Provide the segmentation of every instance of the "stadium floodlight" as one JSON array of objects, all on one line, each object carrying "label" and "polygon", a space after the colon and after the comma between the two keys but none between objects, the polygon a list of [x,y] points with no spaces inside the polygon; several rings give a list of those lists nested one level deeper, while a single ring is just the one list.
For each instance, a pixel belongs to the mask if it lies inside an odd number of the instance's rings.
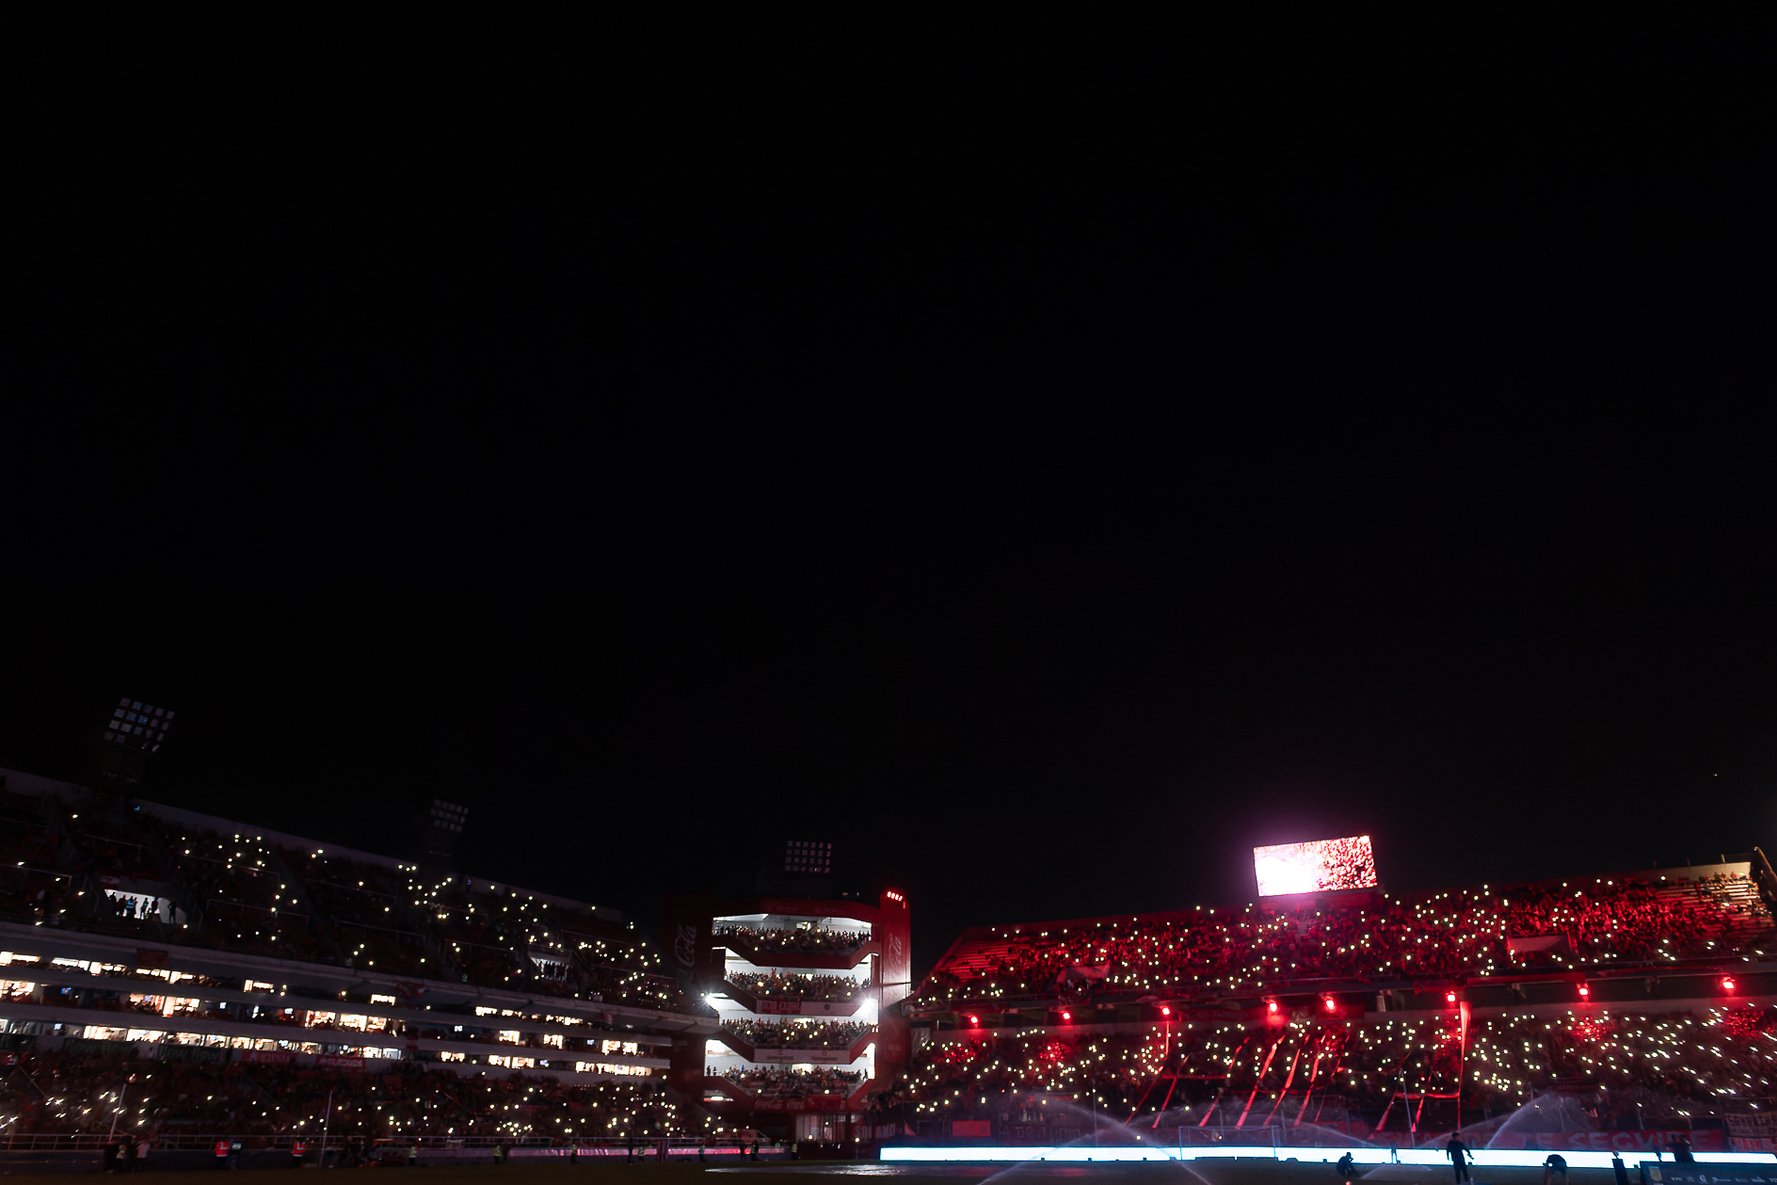
[{"label": "stadium floodlight", "polygon": [[176,711],[125,696],[119,700],[104,723],[103,738],[97,752],[98,772],[102,780],[120,788],[133,788],[142,781],[149,758],[159,751],[176,716]]},{"label": "stadium floodlight", "polygon": [[783,871],[787,873],[824,875],[832,873],[832,842],[809,840],[791,840],[786,843]]},{"label": "stadium floodlight", "polygon": [[175,711],[123,697],[113,711],[105,726],[104,739],[111,744],[145,753],[159,752],[176,715]]},{"label": "stadium floodlight", "polygon": [[429,810],[429,822],[432,827],[448,833],[459,834],[463,832],[469,811],[467,807],[440,799],[433,799]]}]

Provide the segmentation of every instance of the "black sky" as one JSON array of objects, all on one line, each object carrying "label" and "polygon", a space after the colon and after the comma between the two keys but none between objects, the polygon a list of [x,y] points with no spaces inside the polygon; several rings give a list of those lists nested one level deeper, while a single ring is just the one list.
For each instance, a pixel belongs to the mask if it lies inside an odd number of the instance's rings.
[{"label": "black sky", "polygon": [[921,971],[966,924],[1249,901],[1252,845],[1368,831],[1386,884],[1402,889],[1648,867],[1769,844],[1777,750],[1773,605],[1771,36],[1763,21],[1710,29],[1312,29],[1284,42],[1220,32],[1081,58],[940,51],[652,73],[644,64],[492,87],[440,70],[344,98],[310,76],[297,95],[181,87],[169,106],[55,108],[13,157],[23,203],[8,229],[8,311],[0,351],[7,496],[0,765],[78,778],[86,728],[126,692],[181,710],[149,797],[346,845],[389,851],[410,809],[436,795],[471,806],[470,871],[621,906],[649,923],[662,892],[750,885],[757,859],[789,837],[833,837],[851,885],[909,891]]}]

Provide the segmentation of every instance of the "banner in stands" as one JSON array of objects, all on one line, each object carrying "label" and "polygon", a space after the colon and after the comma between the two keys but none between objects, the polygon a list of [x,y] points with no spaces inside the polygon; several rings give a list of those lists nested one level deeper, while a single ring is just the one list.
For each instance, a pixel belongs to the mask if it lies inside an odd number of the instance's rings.
[{"label": "banner in stands", "polygon": [[65,1037],[62,1042],[62,1050],[69,1053],[92,1054],[110,1058],[134,1058],[137,1053],[137,1045],[133,1042],[118,1040],[78,1037]]},{"label": "banner in stands", "polygon": [[222,1046],[206,1046],[186,1044],[170,1043],[159,1046],[159,1060],[174,1062],[208,1064],[222,1064],[228,1062],[232,1051]]},{"label": "banner in stands", "polygon": [[1507,941],[1508,954],[1514,958],[1523,959],[1535,955],[1560,956],[1565,959],[1574,958],[1574,952],[1566,934],[1546,935],[1508,936]]},{"label": "banner in stands", "polygon": [[835,1001],[809,1000],[759,999],[756,1011],[763,1014],[851,1016],[859,1010],[858,1000]]},{"label": "banner in stands", "polygon": [[295,1053],[290,1051],[274,1050],[242,1050],[237,1055],[236,1061],[245,1063],[275,1065],[289,1065],[295,1061]]},{"label": "banner in stands", "polygon": [[[1528,1132],[1498,1131],[1487,1137],[1486,1148],[1519,1150],[1563,1149],[1621,1153],[1626,1159],[1641,1156],[1653,1159],[1655,1147],[1670,1161],[1669,1149],[1674,1141],[1684,1138],[1689,1140],[1694,1151],[1726,1151],[1725,1133],[1719,1130],[1651,1130]],[[1485,1149],[1479,1149],[1476,1154],[1484,1156]]]},{"label": "banner in stands", "polygon": [[356,1057],[341,1055],[316,1055],[313,1064],[320,1067],[362,1071],[366,1068],[367,1059],[360,1057]]},{"label": "banner in stands", "polygon": [[1777,1185],[1777,1166],[1754,1163],[1741,1164],[1731,1163],[1660,1163],[1643,1160],[1639,1165],[1641,1179],[1644,1185],[1717,1185],[1721,1183],[1746,1183],[1750,1185]]},{"label": "banner in stands", "polygon": [[716,954],[713,933],[714,898],[709,893],[668,898],[662,905],[662,923],[668,938],[669,957],[666,969],[690,995],[702,995],[721,981],[722,965]]},{"label": "banner in stands", "polygon": [[818,1095],[799,1098],[784,1098],[760,1097],[753,1102],[753,1109],[762,1112],[834,1112],[844,1110],[846,1101],[843,1095]]},{"label": "banner in stands", "polygon": [[1757,1152],[1777,1152],[1777,1114],[1761,1112],[1757,1113],[1729,1113],[1723,1117],[1728,1139],[1728,1151]]},{"label": "banner in stands", "polygon": [[848,1050],[820,1049],[765,1049],[755,1049],[752,1060],[759,1063],[788,1064],[846,1065],[855,1060]]}]

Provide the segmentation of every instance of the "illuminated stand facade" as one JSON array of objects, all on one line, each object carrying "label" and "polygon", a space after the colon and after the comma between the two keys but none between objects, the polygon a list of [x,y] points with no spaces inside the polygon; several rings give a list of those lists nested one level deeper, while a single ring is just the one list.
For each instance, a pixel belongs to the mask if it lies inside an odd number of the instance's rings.
[{"label": "illuminated stand facade", "polygon": [[[0,815],[12,855],[0,900],[0,1048],[101,1053],[147,1060],[322,1067],[375,1072],[407,1062],[460,1075],[516,1071],[575,1085],[664,1081],[675,1044],[700,1049],[715,1021],[694,1007],[679,1007],[671,976],[633,965],[652,949],[618,910],[421,868],[390,856],[317,845],[314,841],[142,800],[120,802],[77,785],[0,769]],[[501,948],[474,945],[470,924],[484,914],[498,916],[506,930]],[[507,976],[482,974],[496,953]]]},{"label": "illuminated stand facade", "polygon": [[903,893],[883,890],[874,906],[859,900],[763,896],[722,899],[707,895],[667,901],[665,923],[683,983],[717,1010],[717,1032],[701,1047],[674,1054],[673,1085],[733,1124],[748,1124],[770,1139],[842,1147],[864,1143],[873,1094],[900,1075],[908,1057],[908,1025],[895,1006],[912,990],[909,908]]}]

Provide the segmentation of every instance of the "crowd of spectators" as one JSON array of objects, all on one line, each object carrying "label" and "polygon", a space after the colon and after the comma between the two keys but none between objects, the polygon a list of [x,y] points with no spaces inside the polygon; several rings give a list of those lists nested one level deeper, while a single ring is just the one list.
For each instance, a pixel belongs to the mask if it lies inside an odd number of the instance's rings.
[{"label": "crowd of spectators", "polygon": [[871,939],[869,931],[809,928],[792,926],[776,927],[755,927],[742,924],[726,923],[715,926],[714,935],[718,940],[730,940],[750,950],[813,954],[850,952]]},{"label": "crowd of spectators", "polygon": [[795,1068],[750,1066],[730,1069],[722,1077],[755,1097],[780,1099],[803,1098],[818,1096],[849,1096],[864,1080],[862,1072],[830,1067]]},{"label": "crowd of spectators", "polygon": [[513,1073],[460,1075],[441,1069],[423,1069],[411,1062],[389,1062],[386,1069],[349,1070],[313,1066],[118,1058],[115,1054],[20,1051],[0,1079],[0,1131],[11,1133],[108,1133],[115,1121],[118,1134],[215,1133],[262,1140],[319,1132],[325,1118],[332,1138],[343,1143],[419,1133],[528,1139],[539,1137],[692,1136],[711,1134],[716,1122],[678,1106],[652,1081],[570,1084],[546,1075]]},{"label": "crowd of spectators", "polygon": [[[678,1011],[701,1008],[664,969],[664,960],[648,938],[587,906],[574,906],[494,883],[291,847],[245,831],[205,831],[115,803],[79,808],[55,798],[0,789],[0,888],[0,919],[142,935],[158,942],[201,945],[299,961],[346,965],[418,979],[437,979]],[[144,900],[167,908],[141,909]]]},{"label": "crowd of spectators", "polygon": [[819,1049],[848,1050],[858,1039],[874,1032],[874,1026],[856,1021],[840,1019],[816,1019],[804,1021],[771,1021],[748,1018],[736,1018],[723,1021],[718,1027],[717,1036],[724,1038],[732,1037],[756,1048]]},{"label": "crowd of spectators", "polygon": [[729,975],[728,982],[734,987],[759,999],[841,1002],[854,999],[870,982],[840,975],[773,971],[763,971]]},{"label": "crowd of spectators", "polygon": [[[1654,882],[1620,878],[1548,885],[1469,889],[1403,897],[1383,895],[1360,904],[1291,908],[1262,903],[1235,910],[1092,920],[1050,926],[1038,933],[999,930],[959,949],[930,975],[917,994],[920,1001],[998,1000],[1052,996],[1062,989],[1090,994],[1160,992],[1186,998],[1313,980],[1374,981],[1507,973],[1525,969],[1527,957],[1550,969],[1665,965],[1738,955],[1770,931],[1771,917],[1747,878],[1720,874],[1689,882]],[[1515,948],[1512,939],[1559,939]]]},{"label": "crowd of spectators", "polygon": [[1597,1127],[1633,1128],[1717,1114],[1736,1100],[1758,1101],[1777,1093],[1777,1009],[1760,1006],[1689,1012],[1558,1016],[1508,1013],[1471,1019],[1465,1044],[1458,1015],[1354,1022],[1299,1016],[1279,1025],[1238,1023],[1159,1025],[1140,1031],[1070,1034],[1051,1029],[1002,1032],[929,1044],[915,1051],[908,1072],[890,1099],[909,1115],[1009,1118],[1034,1095],[1094,1107],[1124,1120],[1155,1109],[1205,1108],[1230,1099],[1238,1109],[1256,1096],[1269,1108],[1293,1090],[1292,1116],[1310,1091],[1338,1102],[1338,1110],[1377,1124],[1404,1080],[1430,1095],[1463,1096],[1463,1111],[1479,1124],[1489,1115],[1511,1115],[1537,1095],[1557,1089],[1587,1094]]}]

